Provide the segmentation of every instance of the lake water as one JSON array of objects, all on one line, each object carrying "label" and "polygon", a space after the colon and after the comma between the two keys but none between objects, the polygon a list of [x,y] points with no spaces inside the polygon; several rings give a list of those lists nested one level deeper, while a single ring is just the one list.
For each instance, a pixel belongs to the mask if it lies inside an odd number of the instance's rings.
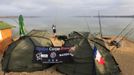
[{"label": "lake water", "polygon": [[[70,17],[55,17],[57,18],[51,17],[46,17],[42,18],[35,18],[25,19],[25,24],[27,31],[29,31],[33,29],[42,29],[51,30],[52,23],[53,24],[55,24],[57,29],[57,32],[60,33],[70,33],[72,31],[91,31],[89,32],[94,33],[99,32],[99,27],[98,18],[86,18]],[[102,29],[103,35],[116,35],[120,33],[123,28],[129,24],[129,23],[134,21],[133,18],[101,18]],[[18,26],[16,22],[15,23],[15,19],[1,19],[4,21],[16,26],[16,29],[15,27],[14,32],[15,34],[18,33]],[[129,29],[134,27],[134,23],[132,23],[132,24],[124,33],[129,31]],[[132,34],[128,36],[128,38],[134,40],[134,34]]]}]

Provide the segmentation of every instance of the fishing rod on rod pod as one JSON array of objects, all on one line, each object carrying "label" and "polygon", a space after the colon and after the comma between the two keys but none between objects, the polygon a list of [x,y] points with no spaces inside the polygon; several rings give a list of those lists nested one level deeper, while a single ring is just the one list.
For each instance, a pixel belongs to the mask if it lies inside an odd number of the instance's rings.
[{"label": "fishing rod on rod pod", "polygon": [[121,32],[113,39],[115,40],[121,36],[124,31],[132,25],[133,21],[131,21],[131,22],[126,25],[128,26],[124,26],[126,27],[121,30]]},{"label": "fishing rod on rod pod", "polygon": [[123,36],[121,40],[118,41],[120,42],[126,38],[129,36],[127,35],[132,35],[134,30],[134,28],[132,28],[128,31],[130,32],[128,32]]},{"label": "fishing rod on rod pod", "polygon": [[114,47],[110,50],[113,51],[115,47],[117,48],[121,47],[121,43],[119,42],[121,42],[126,38],[127,38],[128,35],[132,35],[133,33],[134,28],[132,28],[123,36],[122,37],[119,41],[113,41],[113,43]]}]

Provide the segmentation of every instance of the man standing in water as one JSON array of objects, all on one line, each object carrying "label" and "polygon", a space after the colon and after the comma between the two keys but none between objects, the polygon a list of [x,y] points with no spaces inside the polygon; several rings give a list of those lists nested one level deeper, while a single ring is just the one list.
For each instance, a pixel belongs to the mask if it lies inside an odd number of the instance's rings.
[{"label": "man standing in water", "polygon": [[52,27],[53,33],[55,38],[56,34],[56,25],[53,24]]}]

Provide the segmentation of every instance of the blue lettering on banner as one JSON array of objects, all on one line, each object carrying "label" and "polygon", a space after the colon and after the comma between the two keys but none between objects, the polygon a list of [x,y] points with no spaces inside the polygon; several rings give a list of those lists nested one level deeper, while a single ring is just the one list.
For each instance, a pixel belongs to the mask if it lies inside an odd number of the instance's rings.
[{"label": "blue lettering on banner", "polygon": [[47,47],[36,47],[35,50],[40,51],[48,51],[50,49]]}]

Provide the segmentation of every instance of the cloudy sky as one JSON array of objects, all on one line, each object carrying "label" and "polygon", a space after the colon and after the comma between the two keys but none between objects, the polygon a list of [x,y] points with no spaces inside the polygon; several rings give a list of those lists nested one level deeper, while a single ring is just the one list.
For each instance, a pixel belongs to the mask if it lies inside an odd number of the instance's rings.
[{"label": "cloudy sky", "polygon": [[[63,28],[69,31],[69,30],[71,26],[72,30],[83,30],[81,29],[85,30],[85,29],[89,30],[87,26],[87,24],[90,25],[91,29],[96,26],[97,28],[98,26],[98,19],[92,20],[94,19],[87,19],[87,21],[86,21],[82,19],[70,18],[70,16],[83,16],[90,15],[88,16],[97,15],[99,10],[102,15],[134,15],[134,0],[0,0],[0,16],[17,16],[21,14],[25,15],[26,16],[45,16],[45,18],[41,19],[35,18],[37,19],[26,19],[25,17],[25,24],[27,28],[27,29],[38,28],[43,28],[47,26],[47,27],[51,28],[52,23],[57,25],[57,28]],[[106,19],[102,19],[103,31],[106,30],[110,32],[113,32],[115,33],[115,29],[117,30],[116,32],[119,32],[120,29],[119,28],[123,27],[128,24],[131,20],[132,19]],[[0,19],[1,20],[8,22],[14,25],[18,26],[18,25],[15,21],[7,19]],[[112,29],[109,31],[109,29],[107,29],[112,27],[114,27],[114,30]],[[108,27],[106,28],[104,30],[104,27]],[[16,29],[18,29],[17,27]]]},{"label": "cloudy sky", "polygon": [[89,15],[96,14],[98,10],[101,11],[102,14],[124,14],[122,15],[132,14],[130,15],[134,14],[134,0],[0,0],[0,15],[16,15],[20,14],[29,15],[36,15],[53,16],[57,15],[60,16],[66,16],[83,15]]}]

